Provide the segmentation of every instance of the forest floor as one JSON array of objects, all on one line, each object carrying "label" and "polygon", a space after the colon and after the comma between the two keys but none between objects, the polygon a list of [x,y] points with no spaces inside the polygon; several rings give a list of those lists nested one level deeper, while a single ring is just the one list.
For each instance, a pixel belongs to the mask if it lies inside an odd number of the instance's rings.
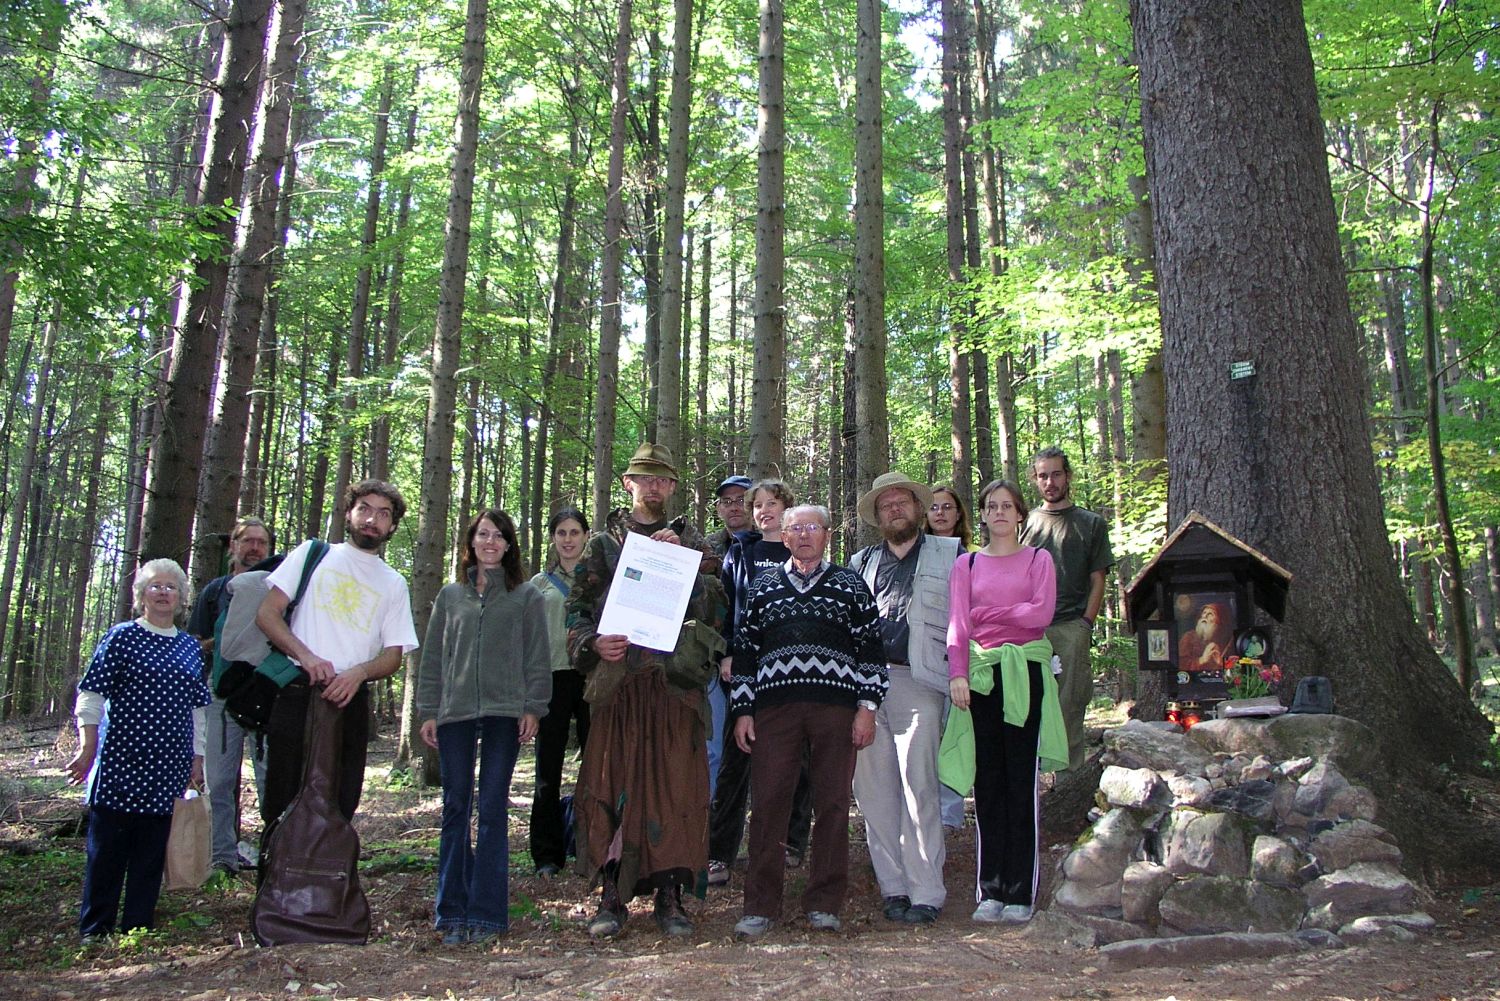
[{"label": "forest floor", "polygon": [[[688,902],[696,931],[687,941],[663,941],[644,901],[637,901],[623,935],[613,942],[593,943],[583,927],[594,906],[586,879],[571,873],[550,879],[536,878],[524,846],[532,780],[532,756],[523,751],[512,791],[511,930],[484,946],[443,947],[432,929],[439,796],[391,773],[394,739],[384,735],[372,745],[365,796],[357,822],[363,840],[362,877],[375,918],[369,945],[256,948],[246,928],[254,878],[216,876],[195,893],[163,893],[154,933],[119,936],[105,945],[80,946],[75,928],[83,865],[79,793],[63,787],[60,770],[70,748],[57,746],[57,723],[0,726],[0,781],[10,782],[17,801],[0,821],[0,999],[155,998],[189,999],[354,998],[787,999],[889,996],[1115,999],[1300,998],[1337,999],[1500,999],[1500,885],[1441,887],[1421,902],[1438,926],[1409,944],[1382,942],[1266,960],[1111,972],[1093,949],[1076,949],[1035,930],[971,924],[974,838],[973,823],[948,837],[949,906],[936,925],[915,929],[883,921],[860,822],[852,822],[851,894],[842,933],[813,933],[793,914],[805,867],[788,871],[787,921],[753,946],[733,941],[732,926],[740,916],[743,860],[728,887],[710,889],[706,900]],[[1049,899],[1057,865],[1074,832],[1047,832],[1043,900]]]}]

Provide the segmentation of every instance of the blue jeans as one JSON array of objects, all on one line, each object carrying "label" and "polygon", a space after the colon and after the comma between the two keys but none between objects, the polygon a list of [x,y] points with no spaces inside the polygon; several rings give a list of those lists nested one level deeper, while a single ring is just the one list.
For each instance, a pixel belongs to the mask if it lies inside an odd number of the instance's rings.
[{"label": "blue jeans", "polygon": [[[443,797],[435,926],[439,929],[462,928],[503,931],[508,927],[508,795],[519,744],[519,721],[512,717],[488,717],[438,725],[437,736]],[[469,828],[474,802],[476,750],[479,764],[477,839],[470,845]]]},{"label": "blue jeans", "polygon": [[80,934],[87,936],[115,932],[122,888],[124,892],[124,906],[120,928],[125,931],[154,927],[154,912],[161,886],[172,816],[121,811],[96,805],[90,808],[86,844],[87,858],[80,915]]},{"label": "blue jeans", "polygon": [[716,669],[708,682],[707,691],[711,715],[707,745],[709,792],[710,804],[716,793],[718,774],[723,754],[726,720],[728,713],[728,695],[720,681],[718,672]]}]

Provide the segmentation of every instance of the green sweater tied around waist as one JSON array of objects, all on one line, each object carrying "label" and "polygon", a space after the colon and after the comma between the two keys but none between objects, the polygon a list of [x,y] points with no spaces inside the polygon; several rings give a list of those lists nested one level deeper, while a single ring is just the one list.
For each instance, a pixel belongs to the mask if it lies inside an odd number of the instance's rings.
[{"label": "green sweater tied around waist", "polygon": [[[1027,664],[1031,661],[1040,662],[1043,689],[1038,754],[1042,772],[1066,770],[1069,758],[1066,732],[1061,712],[1056,679],[1051,669],[1053,650],[1049,641],[1043,637],[1022,645],[1006,644],[989,650],[970,640],[969,686],[972,693],[989,696],[994,690],[997,669],[1001,684],[1004,722],[1014,726],[1024,726],[1029,709],[1031,693]],[[970,712],[954,706],[950,713],[942,738],[939,754],[939,778],[944,784],[961,793],[967,793],[973,786],[976,767],[973,721]]]}]

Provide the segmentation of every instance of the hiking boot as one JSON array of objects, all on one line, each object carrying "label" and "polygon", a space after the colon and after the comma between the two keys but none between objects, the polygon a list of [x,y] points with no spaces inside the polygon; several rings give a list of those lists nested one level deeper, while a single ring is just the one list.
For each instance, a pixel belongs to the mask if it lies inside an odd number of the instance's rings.
[{"label": "hiking boot", "polygon": [[809,911],[806,916],[812,929],[822,931],[836,932],[841,930],[841,922],[838,916],[830,912],[816,911]]},{"label": "hiking boot", "polygon": [[883,913],[885,918],[890,921],[902,921],[911,905],[908,897],[904,895],[885,897],[883,901]]},{"label": "hiking boot", "polygon": [[751,915],[746,915],[739,920],[735,926],[734,931],[735,938],[744,941],[751,941],[759,939],[768,933],[772,925],[771,919],[767,917]]},{"label": "hiking boot", "polygon": [[1003,913],[1005,906],[1001,900],[989,898],[981,901],[972,915],[972,921],[986,923],[1000,923],[1003,919]]},{"label": "hiking boot", "polygon": [[1001,918],[1002,923],[1022,924],[1030,921],[1033,915],[1033,908],[1029,905],[1010,904],[1004,906]]},{"label": "hiking boot", "polygon": [[907,924],[930,924],[935,922],[940,913],[940,909],[931,905],[915,904],[908,908],[902,918]]},{"label": "hiking boot", "polygon": [[715,859],[710,859],[707,865],[707,882],[709,886],[717,886],[726,885],[730,878],[729,865],[723,861]]},{"label": "hiking boot", "polygon": [[543,863],[536,868],[536,875],[543,878],[549,878],[558,875],[561,870],[559,866],[552,863]]},{"label": "hiking boot", "polygon": [[442,930],[442,944],[446,946],[456,946],[464,944],[468,941],[468,929],[464,926],[448,926]]},{"label": "hiking boot", "polygon": [[677,889],[659,889],[656,894],[654,916],[659,928],[664,935],[674,938],[685,937],[693,932],[693,924],[683,909]]},{"label": "hiking boot", "polygon": [[602,902],[599,908],[588,925],[588,932],[591,937],[605,939],[612,938],[620,933],[629,914],[623,907],[616,909]]}]

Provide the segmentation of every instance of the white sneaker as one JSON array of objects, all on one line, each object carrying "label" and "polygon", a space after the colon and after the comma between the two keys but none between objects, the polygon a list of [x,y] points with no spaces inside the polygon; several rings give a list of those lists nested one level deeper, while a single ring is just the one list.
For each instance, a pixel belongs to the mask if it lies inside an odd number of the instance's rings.
[{"label": "white sneaker", "polygon": [[828,912],[812,911],[807,913],[807,919],[811,927],[816,930],[835,932],[841,930],[841,922],[838,916]]},{"label": "white sneaker", "polygon": [[737,939],[749,941],[757,940],[767,934],[772,925],[771,919],[762,916],[746,915],[739,920],[735,926],[734,933]]},{"label": "white sneaker", "polygon": [[1005,906],[1002,901],[990,897],[981,901],[972,915],[972,920],[976,922],[991,923],[1000,923],[1003,919],[1003,914]]},{"label": "white sneaker", "polygon": [[715,859],[710,859],[707,865],[707,883],[711,886],[718,886],[727,884],[730,878],[729,867],[725,862]]},{"label": "white sneaker", "polygon": [[1014,923],[1019,924],[1029,922],[1033,915],[1033,908],[1029,905],[1009,904],[1003,908],[1000,920],[1005,923]]}]

